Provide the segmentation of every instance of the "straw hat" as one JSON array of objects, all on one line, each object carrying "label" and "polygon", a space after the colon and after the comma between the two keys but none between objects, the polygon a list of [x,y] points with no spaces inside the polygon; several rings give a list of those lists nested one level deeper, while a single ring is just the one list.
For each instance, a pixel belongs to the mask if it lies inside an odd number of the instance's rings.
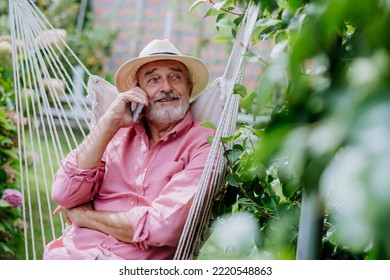
[{"label": "straw hat", "polygon": [[153,40],[141,51],[139,57],[127,61],[119,68],[115,75],[115,84],[119,92],[127,91],[136,79],[136,74],[140,67],[149,62],[160,60],[174,60],[183,63],[189,71],[192,78],[193,86],[193,90],[191,96],[192,99],[204,89],[208,83],[209,79],[209,73],[207,67],[203,61],[195,57],[183,55],[167,38],[163,40]]}]

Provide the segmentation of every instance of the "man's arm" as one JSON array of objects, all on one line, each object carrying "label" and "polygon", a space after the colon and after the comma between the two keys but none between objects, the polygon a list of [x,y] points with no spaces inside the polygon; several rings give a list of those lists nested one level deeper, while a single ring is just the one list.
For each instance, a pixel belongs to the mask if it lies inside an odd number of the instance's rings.
[{"label": "man's arm", "polygon": [[52,198],[57,204],[67,208],[72,208],[78,205],[91,201],[98,191],[105,172],[105,166],[102,160],[103,155],[108,144],[120,128],[133,125],[131,110],[131,102],[139,103],[147,106],[147,99],[146,94],[138,86],[128,91],[120,94],[112,103],[108,110],[100,119],[94,128],[75,151],[72,151],[63,162],[62,166],[55,176],[52,189]]},{"label": "man's arm", "polygon": [[88,170],[96,168],[100,163],[102,159],[105,149],[116,133],[116,129],[111,126],[109,120],[106,118],[102,117],[90,133],[79,146],[76,151],[77,157],[77,167],[80,169]]},{"label": "man's arm", "polygon": [[107,111],[101,118],[88,136],[84,140],[77,149],[77,164],[78,168],[86,170],[96,168],[100,163],[105,150],[108,144],[120,128],[130,126],[134,124],[131,112],[131,103],[133,102],[147,106],[148,104],[148,100],[145,92],[137,86],[128,91],[120,94],[119,94]]},{"label": "man's arm", "polygon": [[64,211],[69,223],[73,223],[79,227],[84,227],[102,232],[108,235],[110,235],[123,242],[130,243],[133,241],[134,230],[130,224],[128,219],[127,212],[98,211],[95,211],[90,203],[88,203],[69,209],[58,207],[54,212],[54,214],[58,214],[60,212]]}]

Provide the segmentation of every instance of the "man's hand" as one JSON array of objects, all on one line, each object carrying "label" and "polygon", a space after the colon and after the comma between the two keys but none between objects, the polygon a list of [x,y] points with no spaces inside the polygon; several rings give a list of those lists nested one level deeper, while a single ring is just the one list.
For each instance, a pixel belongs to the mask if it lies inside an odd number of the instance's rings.
[{"label": "man's hand", "polygon": [[132,117],[131,104],[134,103],[138,103],[148,107],[149,102],[146,94],[140,87],[136,86],[127,91],[119,94],[92,130],[77,149],[77,167],[81,169],[92,169],[97,167],[101,162],[105,150],[107,146],[119,129],[123,127],[128,127],[134,124]]},{"label": "man's hand", "polygon": [[55,209],[53,213],[54,215],[58,215],[59,213],[64,212],[66,219],[68,224],[74,224],[79,227],[82,227],[86,225],[82,222],[84,221],[86,216],[87,216],[87,211],[94,211],[94,209],[91,203],[87,203],[75,207],[73,208],[65,208],[61,206],[59,206]]},{"label": "man's hand", "polygon": [[136,103],[140,104],[144,106],[148,106],[149,102],[147,95],[140,87],[134,86],[129,90],[125,92],[119,94],[109,107],[107,111],[103,116],[105,122],[106,122],[116,131],[121,128],[130,126],[134,124],[132,117],[131,103]]}]

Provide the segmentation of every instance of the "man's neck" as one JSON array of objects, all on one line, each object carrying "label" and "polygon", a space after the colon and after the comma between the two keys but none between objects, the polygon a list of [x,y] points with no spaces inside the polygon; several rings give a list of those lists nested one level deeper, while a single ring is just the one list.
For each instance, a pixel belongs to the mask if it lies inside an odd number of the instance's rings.
[{"label": "man's neck", "polygon": [[146,122],[147,132],[149,139],[149,146],[151,147],[159,140],[169,133],[181,120],[178,121],[173,123],[166,124],[162,123],[155,124],[157,123]]}]

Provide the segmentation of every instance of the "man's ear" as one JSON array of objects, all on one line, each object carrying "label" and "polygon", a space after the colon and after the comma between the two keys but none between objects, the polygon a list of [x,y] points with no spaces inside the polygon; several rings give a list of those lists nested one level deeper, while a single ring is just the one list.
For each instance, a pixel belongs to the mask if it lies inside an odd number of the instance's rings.
[{"label": "man's ear", "polygon": [[139,86],[138,79],[136,79],[136,81],[135,79],[129,88],[130,89],[131,89],[135,87]]}]

